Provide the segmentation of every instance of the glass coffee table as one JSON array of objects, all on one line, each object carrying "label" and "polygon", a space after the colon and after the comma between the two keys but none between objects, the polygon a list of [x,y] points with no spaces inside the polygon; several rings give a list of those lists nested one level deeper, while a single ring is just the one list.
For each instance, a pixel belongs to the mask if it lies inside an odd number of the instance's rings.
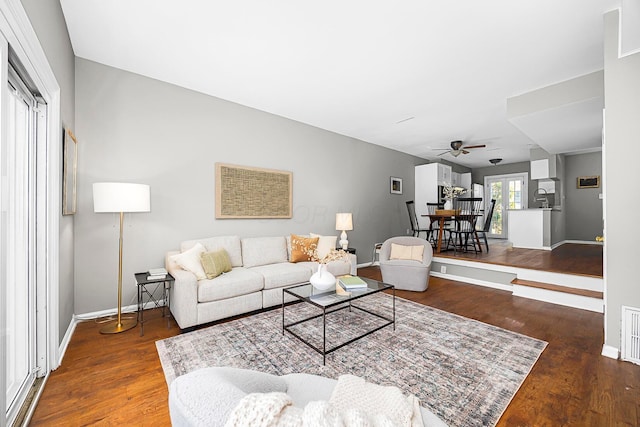
[{"label": "glass coffee table", "polygon": [[[339,349],[357,340],[367,336],[387,326],[392,325],[395,331],[395,290],[394,286],[371,279],[361,278],[367,283],[367,287],[350,291],[345,294],[336,293],[335,289],[328,291],[318,291],[309,283],[299,285],[283,289],[282,302],[282,333],[288,332],[323,356],[323,366],[326,361],[326,355]],[[371,327],[365,327],[354,336],[352,331],[364,325],[349,324],[349,328],[352,334],[344,341],[327,348],[327,317],[342,310],[352,311],[354,309],[368,316],[373,316],[379,320]],[[365,299],[372,295],[389,289],[392,290],[392,305],[390,317],[383,315],[372,310],[353,303],[361,299]],[[302,317],[290,323],[285,322],[285,308],[291,306],[285,303],[286,294],[293,297],[293,302],[307,304],[319,309],[319,311]],[[321,345],[314,344],[293,327],[321,318],[322,337]]]}]

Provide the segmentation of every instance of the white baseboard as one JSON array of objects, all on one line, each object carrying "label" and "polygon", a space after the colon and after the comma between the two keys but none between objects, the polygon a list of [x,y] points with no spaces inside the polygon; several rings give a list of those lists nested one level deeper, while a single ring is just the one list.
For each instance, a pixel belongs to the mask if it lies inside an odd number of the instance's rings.
[{"label": "white baseboard", "polygon": [[[90,320],[102,317],[112,316],[117,315],[117,308],[110,309],[92,312],[76,315],[73,317],[79,321],[86,320]],[[131,313],[137,311],[137,304],[133,304],[131,305],[122,307],[121,310],[122,313]]]},{"label": "white baseboard", "polygon": [[616,348],[605,344],[603,346],[601,355],[607,357],[614,359],[618,359],[619,357],[619,350]]},{"label": "white baseboard", "polygon": [[567,243],[568,244],[577,244],[594,245],[598,245],[603,246],[603,242],[592,241],[574,240],[565,240],[560,242],[559,242],[558,246],[559,245]]},{"label": "white baseboard", "polygon": [[52,369],[56,369],[61,365],[62,361],[77,325],[79,322],[78,318],[74,314],[72,319],[59,346],[58,350],[57,363],[56,367]]},{"label": "white baseboard", "polygon": [[[79,321],[86,320],[90,320],[102,317],[113,316],[117,315],[117,308],[110,309],[76,315],[73,317]],[[122,313],[133,313],[137,312],[137,304],[130,304],[132,305],[122,307],[121,310]],[[143,310],[151,308],[156,308],[152,301],[146,301],[143,306]],[[159,306],[161,307],[165,305],[165,301],[160,301]]]},{"label": "white baseboard", "polygon": [[371,262],[367,262],[367,263],[358,264],[357,263],[356,268],[363,268],[368,267],[374,265],[380,265],[377,263],[375,264]]},{"label": "white baseboard", "polygon": [[526,286],[514,285],[513,290],[513,295],[515,296],[527,298],[550,303],[586,310],[600,313],[604,313],[604,304],[601,299],[550,290]]}]

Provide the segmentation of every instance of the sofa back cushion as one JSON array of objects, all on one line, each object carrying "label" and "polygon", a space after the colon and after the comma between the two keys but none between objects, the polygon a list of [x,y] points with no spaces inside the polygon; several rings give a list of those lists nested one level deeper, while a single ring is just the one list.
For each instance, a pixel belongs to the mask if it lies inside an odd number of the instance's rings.
[{"label": "sofa back cushion", "polygon": [[255,238],[245,238],[241,240],[243,265],[248,268],[257,266],[284,262],[288,262],[286,241],[285,237],[259,237]]},{"label": "sofa back cushion", "polygon": [[231,262],[231,267],[239,267],[243,265],[243,262],[240,237],[236,236],[220,236],[218,237],[214,237],[194,240],[190,240],[182,242],[181,247],[182,252],[192,247],[199,242],[205,247],[207,252],[215,251],[223,248],[227,253]]}]

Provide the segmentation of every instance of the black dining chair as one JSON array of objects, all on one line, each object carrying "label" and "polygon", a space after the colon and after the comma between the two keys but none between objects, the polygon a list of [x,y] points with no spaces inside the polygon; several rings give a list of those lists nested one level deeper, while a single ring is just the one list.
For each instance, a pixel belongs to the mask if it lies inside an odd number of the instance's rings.
[{"label": "black dining chair", "polygon": [[[429,218],[429,230],[427,234],[427,240],[429,240],[434,247],[437,242],[437,238],[439,230],[439,218]],[[426,202],[428,215],[434,215],[436,212],[436,210],[443,209],[444,207],[442,203],[434,203]]]},{"label": "black dining chair", "polygon": [[411,227],[414,237],[419,237],[420,232],[425,232],[426,238],[428,238],[429,233],[429,229],[423,229],[419,227],[418,219],[416,214],[414,201],[407,201],[406,203],[410,219]]},{"label": "black dining chair", "polygon": [[490,206],[489,210],[485,218],[484,225],[481,229],[477,230],[478,236],[482,235],[486,247],[486,251],[489,252],[489,247],[488,243],[487,234],[490,230],[491,224],[493,218],[493,214],[496,202],[496,199],[491,199]]},{"label": "black dining chair", "polygon": [[449,232],[451,237],[447,243],[453,245],[454,252],[459,251],[467,251],[471,248],[477,253],[479,248],[476,244],[477,242],[479,246],[479,239],[477,235],[476,226],[477,219],[480,215],[480,206],[483,198],[457,198],[453,200],[453,205],[455,213],[453,217],[453,225]]}]

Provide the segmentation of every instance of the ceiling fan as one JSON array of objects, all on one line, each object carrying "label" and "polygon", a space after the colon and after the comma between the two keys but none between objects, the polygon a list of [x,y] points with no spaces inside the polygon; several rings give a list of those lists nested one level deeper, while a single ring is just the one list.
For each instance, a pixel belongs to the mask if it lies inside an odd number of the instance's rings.
[{"label": "ceiling fan", "polygon": [[450,142],[451,149],[440,149],[446,151],[438,155],[441,156],[450,153],[452,156],[457,157],[461,154],[467,154],[469,153],[468,149],[483,148],[487,146],[485,144],[473,145],[463,146],[463,141],[459,140]]}]

